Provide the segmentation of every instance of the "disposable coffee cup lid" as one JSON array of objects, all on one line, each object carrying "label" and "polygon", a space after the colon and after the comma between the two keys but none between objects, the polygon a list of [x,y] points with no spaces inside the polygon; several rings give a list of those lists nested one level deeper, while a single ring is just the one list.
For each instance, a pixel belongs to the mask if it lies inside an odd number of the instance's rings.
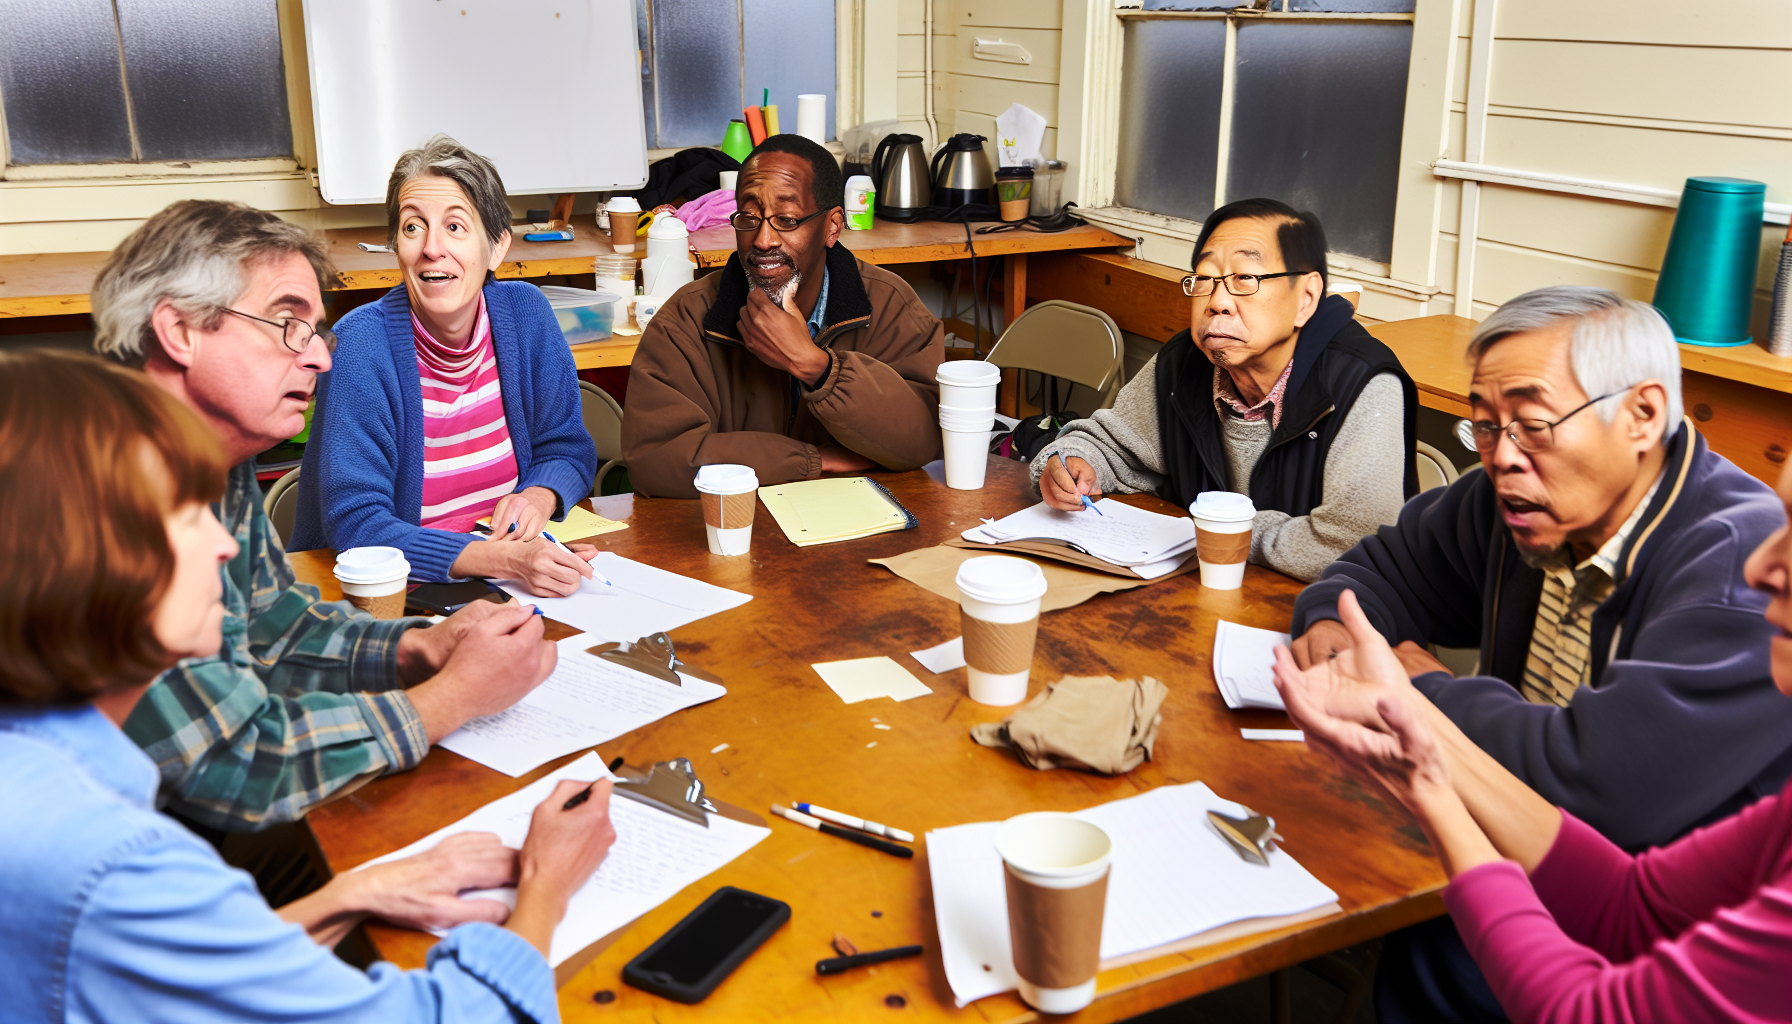
[{"label": "disposable coffee cup lid", "polygon": [[698,489],[716,493],[739,493],[756,489],[758,485],[756,473],[751,467],[735,464],[715,464],[700,467],[694,483]]},{"label": "disposable coffee cup lid", "polygon": [[1000,368],[991,363],[975,360],[949,360],[941,363],[936,373],[936,382],[962,386],[982,386],[1000,383]]},{"label": "disposable coffee cup lid", "polygon": [[640,212],[640,206],[637,200],[632,197],[623,196],[612,198],[608,203],[606,209],[610,211],[623,212]]},{"label": "disposable coffee cup lid", "polygon": [[340,552],[335,563],[334,574],[342,582],[367,584],[384,582],[397,578],[408,577],[411,567],[400,549],[387,546],[367,546],[348,549]]},{"label": "disposable coffee cup lid", "polygon": [[1219,522],[1234,522],[1252,519],[1256,511],[1249,496],[1229,491],[1200,492],[1189,508],[1192,516]]},{"label": "disposable coffee cup lid", "polygon": [[1112,855],[1112,839],[1100,827],[1070,814],[1059,812],[1030,812],[1008,819],[997,830],[995,842],[998,852],[1009,865],[1031,874],[1049,877],[1067,877],[1082,874],[1098,868]]},{"label": "disposable coffee cup lid", "polygon": [[1030,560],[1007,556],[981,556],[969,559],[962,563],[956,575],[957,586],[964,596],[993,604],[1016,604],[1043,597],[1048,587],[1041,567]]}]

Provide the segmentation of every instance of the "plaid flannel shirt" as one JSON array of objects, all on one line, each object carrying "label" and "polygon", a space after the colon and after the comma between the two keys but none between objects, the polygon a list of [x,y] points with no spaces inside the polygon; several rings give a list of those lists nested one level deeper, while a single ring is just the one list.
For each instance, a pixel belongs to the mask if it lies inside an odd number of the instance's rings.
[{"label": "plaid flannel shirt", "polygon": [[217,656],[186,659],[156,679],[125,723],[125,732],[155,760],[162,776],[158,804],[214,828],[242,831],[300,818],[314,804],[361,775],[410,769],[428,753],[428,734],[397,676],[397,645],[404,631],[425,620],[378,621],[342,602],[323,603],[316,588],[298,583],[262,508],[262,494],[249,461],[231,469],[223,502],[213,508],[241,548],[223,570],[223,643]]}]

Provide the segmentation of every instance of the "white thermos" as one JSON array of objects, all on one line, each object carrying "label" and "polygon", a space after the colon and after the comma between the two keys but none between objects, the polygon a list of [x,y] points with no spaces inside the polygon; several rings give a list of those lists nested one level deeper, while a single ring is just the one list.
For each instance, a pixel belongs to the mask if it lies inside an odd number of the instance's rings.
[{"label": "white thermos", "polygon": [[694,279],[694,267],[689,254],[688,231],[686,225],[670,211],[663,211],[655,216],[647,232],[647,255],[641,266],[644,295],[669,296]]}]

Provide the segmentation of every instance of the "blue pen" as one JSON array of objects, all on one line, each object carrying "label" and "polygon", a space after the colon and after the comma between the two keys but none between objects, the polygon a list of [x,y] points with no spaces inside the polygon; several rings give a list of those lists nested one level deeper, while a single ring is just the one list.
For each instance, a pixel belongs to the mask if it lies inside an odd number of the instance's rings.
[{"label": "blue pen", "polygon": [[[592,565],[591,570],[592,574],[591,581],[608,587],[614,585]],[[570,553],[570,548],[545,531],[541,531],[541,536]]]},{"label": "blue pen", "polygon": [[[1078,494],[1079,497],[1085,509],[1096,511],[1097,514],[1105,517],[1105,514],[1100,511],[1086,494]],[[1074,484],[1074,474],[1071,473],[1061,451],[1055,451],[1053,454],[1057,457],[1061,465],[1065,468],[1067,475],[1071,475]]]}]

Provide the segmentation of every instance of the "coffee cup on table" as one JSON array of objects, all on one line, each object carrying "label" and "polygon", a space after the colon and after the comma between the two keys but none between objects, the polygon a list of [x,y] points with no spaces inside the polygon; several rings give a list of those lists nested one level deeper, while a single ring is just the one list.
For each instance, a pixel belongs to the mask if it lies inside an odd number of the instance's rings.
[{"label": "coffee cup on table", "polygon": [[969,697],[978,703],[994,706],[1012,706],[1026,699],[1042,598],[1048,586],[1040,566],[1026,559],[1007,556],[980,556],[963,561],[955,577],[960,594],[963,647],[968,674]]},{"label": "coffee cup on table", "polygon": [[1093,1001],[1100,958],[1102,924],[1113,843],[1101,828],[1071,815],[1058,812],[1032,812],[1004,821],[996,835],[996,847],[1003,860],[1013,961],[1022,999],[1041,1013],[1062,1014],[1080,1010]]},{"label": "coffee cup on table", "polygon": [[637,244],[640,208],[639,203],[634,197],[613,197],[606,206],[609,217],[612,250],[617,253],[633,253]]},{"label": "coffee cup on table", "polygon": [[699,468],[695,481],[704,512],[706,538],[711,553],[728,556],[745,555],[750,549],[752,527],[756,511],[758,481],[754,470],[748,466],[733,464],[714,464]]},{"label": "coffee cup on table", "polygon": [[386,546],[367,546],[344,550],[337,555],[334,574],[340,583],[346,600],[355,607],[368,612],[376,619],[396,619],[402,617],[410,566],[400,549]]},{"label": "coffee cup on table", "polygon": [[941,427],[946,484],[949,488],[972,490],[982,488],[985,479],[991,431],[994,425],[996,398],[1000,380],[1000,368],[987,362],[972,360],[950,360],[940,364],[935,376],[940,388],[939,422]]},{"label": "coffee cup on table", "polygon": [[1256,510],[1249,496],[1227,491],[1201,492],[1190,506],[1197,534],[1197,553],[1202,585],[1214,589],[1239,589],[1242,585],[1245,566],[1251,551],[1253,522]]}]

